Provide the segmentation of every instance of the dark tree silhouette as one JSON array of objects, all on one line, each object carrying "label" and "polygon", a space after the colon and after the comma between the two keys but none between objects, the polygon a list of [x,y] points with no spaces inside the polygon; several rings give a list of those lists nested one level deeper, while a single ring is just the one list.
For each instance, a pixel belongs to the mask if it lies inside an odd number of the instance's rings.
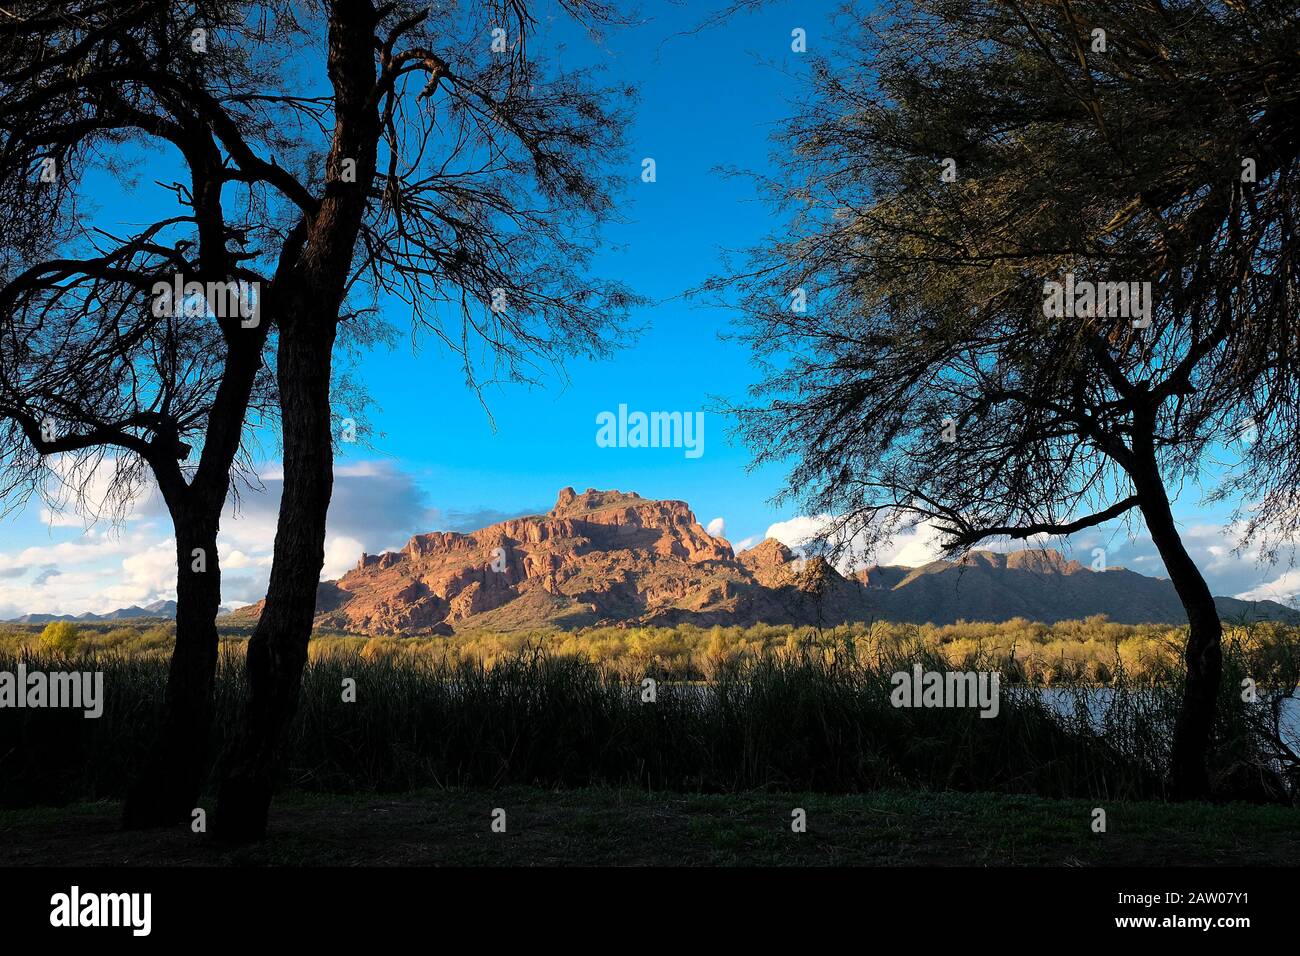
[{"label": "dark tree silhouette", "polygon": [[[555,367],[567,356],[606,354],[632,297],[620,284],[586,278],[598,221],[614,213],[609,161],[620,155],[626,90],[602,90],[586,72],[552,67],[536,56],[532,5],[516,1],[470,4],[432,11],[407,4],[330,0],[305,30],[298,52],[329,94],[316,145],[322,154],[315,166],[282,188],[300,209],[282,269],[269,290],[277,331],[277,378],[283,427],[284,483],[268,595],[248,649],[249,694],[244,722],[223,761],[215,830],[223,840],[257,839],[265,830],[283,727],[295,710],[315,608],[332,482],[329,380],[335,339],[344,307],[360,312],[395,303],[407,303],[416,324],[461,357],[469,385],[482,386],[481,367],[494,379],[533,381],[540,364]],[[564,0],[556,7],[589,28],[616,22],[612,9],[587,0]]]},{"label": "dark tree silhouette", "polygon": [[[924,519],[941,528],[952,553],[989,538],[1065,534],[1140,513],[1187,612],[1186,686],[1171,753],[1172,792],[1185,798],[1205,795],[1221,673],[1221,626],[1210,590],[1179,536],[1168,491],[1207,482],[1212,460],[1225,468],[1206,495],[1235,502],[1246,533],[1271,554],[1300,528],[1300,335],[1296,230],[1300,142],[1300,23],[1295,2],[1238,3],[1194,0],[914,0],[854,20],[846,55],[814,61],[808,105],[780,135],[784,172],[768,184],[789,216],[790,230],[756,251],[751,266],[720,282],[744,309],[743,332],[768,370],[749,407],[735,410],[760,463],[794,458],[788,492],[813,512],[834,515],[833,538],[869,549],[906,523]],[[1081,296],[1088,283],[1137,283],[1135,302],[1102,285],[1102,302],[1061,314],[1046,283],[1070,281]],[[1147,315],[1140,296],[1149,281],[1152,305]]]},{"label": "dark tree silhouette", "polygon": [[[179,623],[167,737],[191,756],[206,722],[216,650],[216,527],[269,331],[274,328],[285,479],[268,599],[248,649],[248,717],[224,762],[216,825],[228,839],[257,836],[264,829],[280,729],[294,711],[312,621],[332,480],[331,378],[341,324],[364,344],[380,305],[407,304],[416,325],[463,358],[467,382],[526,381],[569,355],[605,355],[632,298],[621,285],[586,278],[597,222],[613,213],[610,161],[619,153],[628,90],[602,90],[585,71],[551,67],[531,54],[536,22],[529,6],[511,1],[436,12],[404,3],[186,3],[139,0],[125,4],[25,2],[7,7],[0,25],[0,155],[5,209],[17,227],[5,236],[6,406],[6,450],[17,475],[31,480],[38,456],[113,448],[125,453],[124,489],[138,461],[153,470],[177,524]],[[178,207],[132,237],[98,231],[83,211],[93,162],[127,168],[149,143],[174,148],[190,178],[171,187]],[[149,298],[156,282],[176,275],[198,282],[246,281],[260,288],[258,323],[222,317],[209,329],[159,320]],[[173,818],[193,806],[198,764],[187,759],[187,772],[162,801],[128,800],[128,819],[141,823]],[[610,8],[584,0],[569,0],[558,7],[590,29],[618,21]],[[195,547],[208,553],[204,575],[188,572]],[[195,440],[203,445],[196,468],[180,464]]]},{"label": "dark tree silhouette", "polygon": [[[153,470],[177,524],[179,616],[167,731],[172,750],[193,748],[205,730],[217,643],[213,619],[220,601],[214,538],[245,416],[272,328],[285,476],[269,591],[249,648],[247,716],[223,762],[216,825],[227,839],[255,837],[264,830],[281,727],[294,711],[312,621],[332,482],[331,378],[339,329],[363,345],[372,337],[379,309],[406,304],[415,326],[460,356],[471,388],[502,379],[527,383],[568,356],[607,354],[632,296],[619,284],[587,278],[598,221],[611,215],[628,89],[602,89],[588,71],[556,67],[535,56],[536,22],[530,5],[509,0],[432,10],[406,3],[335,0],[313,4],[209,2],[33,3],[8,4],[0,20],[0,187],[13,229],[4,242],[6,418],[13,426],[4,445],[19,475],[32,476],[33,455],[119,449],[129,471],[137,461]],[[84,211],[93,163],[131,169],[151,143],[175,150],[190,179],[170,186],[177,207],[134,236],[98,231]],[[206,331],[158,320],[150,300],[156,281],[177,275],[188,281],[257,283],[261,316],[255,326],[224,316]],[[153,823],[192,808],[199,765],[188,760],[186,774],[160,801],[128,800],[128,820]],[[619,22],[611,8],[590,0],[561,0],[556,8],[590,30]],[[195,547],[208,551],[204,576],[187,571]],[[182,466],[186,444],[203,445],[197,467]],[[37,426],[48,416],[63,428],[54,440]]]},{"label": "dark tree silhouette", "polygon": [[[135,827],[188,820],[203,780],[218,643],[215,623],[221,592],[217,539],[220,514],[240,465],[245,419],[270,417],[273,382],[263,364],[269,327],[202,295],[163,305],[154,291],[158,282],[265,282],[258,266],[269,261],[259,246],[284,231],[257,214],[257,191],[263,177],[277,177],[253,161],[243,131],[258,127],[250,66],[239,58],[197,50],[192,28],[217,22],[230,4],[184,5],[139,2],[115,4],[9,3],[0,18],[0,206],[5,224],[0,251],[0,492],[10,508],[39,492],[61,499],[68,484],[86,481],[97,468],[111,474],[107,499],[81,503],[118,513],[152,475],[173,519],[178,563],[176,633],[161,736],[126,800],[125,823]],[[147,225],[126,236],[96,216],[95,197],[122,169],[162,146],[185,180],[160,184],[156,208],[139,210]],[[222,128],[209,115],[223,99],[250,104],[242,125]]]}]

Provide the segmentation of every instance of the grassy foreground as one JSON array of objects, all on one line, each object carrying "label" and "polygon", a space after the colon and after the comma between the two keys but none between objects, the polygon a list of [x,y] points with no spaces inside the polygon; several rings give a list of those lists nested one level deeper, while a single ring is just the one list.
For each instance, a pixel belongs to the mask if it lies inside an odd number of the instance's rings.
[{"label": "grassy foreground", "polygon": [[[512,788],[426,790],[391,796],[289,793],[277,804],[268,841],[252,848],[223,849],[186,830],[125,833],[118,830],[119,804],[106,802],[0,812],[0,865],[471,865],[475,866],[676,865],[973,865],[1053,866],[1292,865],[1300,858],[1300,832],[1292,809],[1267,806],[1106,802],[1107,833],[1091,830],[1093,802],[983,793],[888,791],[854,795],[794,794],[751,792],[726,795],[651,793],[628,788],[557,790]],[[791,832],[791,811],[798,806],[807,812],[807,832]],[[506,810],[506,833],[491,832],[493,808]]]}]

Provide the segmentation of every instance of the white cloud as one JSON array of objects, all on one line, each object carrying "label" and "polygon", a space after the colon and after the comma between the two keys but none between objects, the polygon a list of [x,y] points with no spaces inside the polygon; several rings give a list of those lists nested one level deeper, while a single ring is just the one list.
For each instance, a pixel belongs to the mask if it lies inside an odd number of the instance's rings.
[{"label": "white cloud", "polygon": [[131,541],[87,533],[85,540],[62,542],[53,545],[28,547],[15,555],[0,554],[0,570],[52,563],[62,565],[91,563],[101,559],[132,551],[132,543],[138,543],[138,536]]},{"label": "white cloud", "polygon": [[721,517],[716,517],[709,521],[706,526],[706,530],[711,536],[719,538],[725,538],[725,520]]},{"label": "white cloud", "polygon": [[321,580],[330,580],[340,577],[357,564],[364,549],[362,542],[352,537],[327,535],[325,546],[325,560],[321,576]]},{"label": "white cloud", "polygon": [[173,595],[175,583],[174,544],[170,538],[161,538],[152,526],[140,523],[127,532],[89,528],[79,539],[29,547],[15,554],[0,553],[0,619],[32,612],[69,613],[102,612],[130,604],[144,603]]},{"label": "white cloud", "polygon": [[[1213,594],[1234,596],[1247,600],[1272,600],[1286,604],[1300,595],[1300,580],[1292,566],[1298,554],[1295,549],[1284,549],[1279,556],[1283,572],[1263,561],[1259,545],[1243,541],[1243,526],[1238,523],[1217,524],[1202,521],[1195,523],[1185,523],[1178,529],[1183,545],[1206,579]],[[1132,533],[1106,543],[1109,563],[1139,569],[1145,574],[1168,577],[1163,562],[1144,526],[1139,525]]]},{"label": "white cloud", "polygon": [[897,535],[890,543],[891,551],[881,555],[877,563],[888,565],[900,565],[910,567],[919,567],[937,560],[942,557],[943,553],[939,545],[941,534],[930,525],[919,525],[914,528],[906,530]]},{"label": "white cloud", "polygon": [[[861,565],[863,558],[877,564],[916,567],[930,563],[943,555],[939,545],[940,533],[927,524],[903,528],[872,554],[867,554],[864,537],[858,534],[846,547],[845,563],[854,562]],[[829,516],[822,515],[817,517],[800,516],[770,525],[764,537],[773,538],[791,548],[798,548],[825,536],[834,524]]]},{"label": "white cloud", "polygon": [[162,504],[152,481],[143,470],[119,470],[119,459],[101,458],[81,463],[67,456],[60,456],[51,461],[49,482],[42,491],[48,503],[39,509],[40,520],[52,528],[88,528],[103,520],[119,517],[124,521],[136,520],[141,515],[141,505]]},{"label": "white cloud", "polygon": [[831,522],[827,516],[811,517],[799,516],[788,520],[775,523],[769,526],[763,538],[773,538],[790,548],[796,548],[811,542],[825,534]]},{"label": "white cloud", "polygon": [[225,571],[230,571],[270,566],[271,560],[269,555],[254,557],[236,548],[230,548],[228,544],[219,541],[220,566]]},{"label": "white cloud", "polygon": [[39,514],[41,521],[50,527],[57,528],[85,527],[86,519],[73,511],[54,511],[47,507],[40,507]]},{"label": "white cloud", "polygon": [[[170,518],[153,485],[141,486],[126,524],[106,529],[94,524],[87,529],[70,496],[67,509],[44,510],[40,516],[53,535],[66,535],[84,527],[79,536],[10,553],[0,552],[0,619],[31,613],[96,613],[175,597],[175,547]],[[337,577],[355,565],[362,552],[401,546],[411,535],[443,526],[454,517],[431,508],[413,477],[390,461],[361,461],[337,466],[329,518],[323,579]],[[233,606],[256,601],[264,596],[272,558],[279,500],[283,482],[281,465],[269,462],[258,474],[260,488],[241,490],[238,504],[228,503],[222,514],[218,546],[222,570],[223,603]],[[87,500],[102,503],[112,471],[104,466],[88,479]]]},{"label": "white cloud", "polygon": [[[143,600],[158,600],[160,595],[174,596],[176,581],[176,544],[174,539],[170,538],[142,551],[137,552],[120,562],[125,573],[123,589],[129,589],[131,593],[140,595]],[[133,598],[132,603],[141,603]]]},{"label": "white cloud", "polygon": [[1272,580],[1245,591],[1233,595],[1241,600],[1269,600],[1288,605],[1300,596],[1300,568],[1290,568]]}]

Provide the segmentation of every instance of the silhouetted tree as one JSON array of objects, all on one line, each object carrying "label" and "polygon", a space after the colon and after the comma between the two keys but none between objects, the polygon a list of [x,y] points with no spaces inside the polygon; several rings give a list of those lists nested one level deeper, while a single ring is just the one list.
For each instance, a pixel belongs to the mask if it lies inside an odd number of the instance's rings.
[{"label": "silhouetted tree", "polygon": [[[558,364],[565,356],[605,354],[631,297],[620,284],[587,279],[596,223],[613,212],[610,161],[619,155],[625,117],[619,102],[630,91],[600,89],[586,72],[550,67],[533,55],[534,20],[530,5],[513,0],[432,11],[403,3],[374,4],[366,0],[328,0],[300,38],[296,53],[328,88],[328,107],[315,141],[323,156],[284,192],[300,206],[291,250],[273,284],[278,388],[283,426],[284,482],[268,594],[248,650],[249,695],[245,719],[224,763],[215,824],[218,835],[231,841],[261,837],[265,829],[282,731],[295,709],[313,621],[332,483],[329,379],[335,338],[344,306],[359,312],[404,301],[416,324],[461,356],[468,383],[478,386],[480,359],[495,377],[528,382],[539,363]],[[562,0],[557,7],[590,28],[616,21],[609,7],[585,0]]]},{"label": "silhouetted tree", "polygon": [[[248,318],[207,294],[160,299],[158,283],[264,283],[276,259],[265,251],[287,231],[259,212],[258,190],[280,173],[252,157],[246,134],[264,129],[255,90],[267,90],[254,64],[199,43],[193,30],[221,23],[231,3],[9,3],[0,17],[0,206],[5,224],[0,251],[0,494],[11,508],[39,491],[62,502],[69,483],[83,506],[120,514],[152,476],[173,520],[178,565],[176,639],[167,689],[165,720],[148,765],[134,782],[124,810],[128,827],[188,820],[202,783],[211,716],[221,584],[217,545],[220,515],[239,465],[245,417],[268,418],[274,384],[263,364],[270,323]],[[124,235],[94,209],[96,197],[130,166],[160,148],[182,173],[180,181],[160,184],[161,201],[132,218],[148,223]],[[83,484],[96,474],[109,476],[106,498],[88,501]],[[239,104],[240,119],[214,120],[223,102]],[[259,28],[231,24],[230,30],[257,33]]]},{"label": "silhouetted tree", "polygon": [[[783,173],[769,184],[791,223],[727,282],[746,314],[742,331],[768,369],[751,407],[736,410],[759,463],[795,458],[788,490],[813,512],[834,515],[834,539],[868,550],[907,523],[924,520],[940,528],[952,553],[989,538],[1065,534],[1140,513],[1187,612],[1186,685],[1171,754],[1171,784],[1183,798],[1209,793],[1208,761],[1221,676],[1220,624],[1212,594],[1180,538],[1168,491],[1210,482],[1209,497],[1236,501],[1246,534],[1271,554],[1300,528],[1300,322],[1297,318],[1297,177],[1300,173],[1300,23],[1295,2],[1234,3],[1217,0],[915,0],[857,17],[845,55],[814,60],[807,106],[781,134]],[[1080,308],[1063,315],[1050,282],[1074,283]],[[1081,298],[1089,282],[1104,284],[1095,308]],[[1150,312],[1143,311],[1143,283],[1150,283]]]},{"label": "silhouetted tree", "polygon": [[[193,663],[173,666],[172,706],[194,709],[193,719],[168,725],[170,734],[193,738],[206,711],[216,647],[215,526],[269,329],[275,329],[276,388],[283,425],[284,487],[267,600],[249,647],[247,713],[224,762],[216,825],[226,839],[252,838],[264,832],[280,731],[294,711],[313,618],[332,482],[331,381],[340,326],[363,345],[372,337],[380,308],[406,303],[416,326],[459,355],[472,388],[491,380],[533,381],[539,367],[609,350],[631,296],[620,284],[586,278],[598,222],[614,212],[609,161],[619,156],[628,90],[599,88],[588,71],[553,67],[533,55],[536,22],[530,5],[512,0],[433,10],[406,3],[174,2],[44,3],[9,4],[0,23],[5,205],[22,224],[3,247],[14,344],[10,416],[37,454],[120,448],[153,469],[177,523],[180,604],[199,609],[178,622],[177,659]],[[94,231],[76,201],[92,156],[130,168],[133,147],[150,142],[175,148],[191,179],[173,186],[180,211],[125,239]],[[157,279],[175,275],[201,282],[242,279],[259,287],[260,322],[219,321],[219,341],[153,321],[154,310],[140,307]],[[561,0],[556,7],[589,30],[619,21],[611,7],[591,0]],[[61,327],[76,330],[71,345],[51,331],[38,362],[27,351],[34,327],[47,331],[43,298],[56,301]],[[54,445],[34,425],[51,407],[70,400],[77,405],[53,416],[70,427]],[[200,465],[187,476],[177,463],[205,421]],[[201,358],[200,367],[176,371],[164,341],[184,331],[178,356]],[[210,547],[207,577],[187,574],[193,547]],[[193,806],[188,783],[162,815]],[[40,182],[47,158],[59,172],[54,184]],[[79,249],[76,262],[49,251],[66,244]],[[238,220],[226,209],[238,194]]]}]

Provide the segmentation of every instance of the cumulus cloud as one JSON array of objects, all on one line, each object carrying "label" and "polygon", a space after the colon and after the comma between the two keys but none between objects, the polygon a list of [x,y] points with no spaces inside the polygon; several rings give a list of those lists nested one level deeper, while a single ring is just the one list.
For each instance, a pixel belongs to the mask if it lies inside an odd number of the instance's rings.
[{"label": "cumulus cloud", "polygon": [[322,579],[334,579],[340,577],[357,564],[364,549],[363,543],[358,539],[346,536],[327,534],[324,565],[321,575]]},{"label": "cumulus cloud", "polygon": [[889,565],[899,565],[911,567],[919,567],[937,560],[943,556],[940,544],[941,534],[934,528],[926,523],[900,532],[890,543],[889,550],[881,555],[877,563]]},{"label": "cumulus cloud", "polygon": [[1270,600],[1285,604],[1291,604],[1300,599],[1300,568],[1290,568],[1273,579],[1248,590],[1232,595],[1243,600]]},{"label": "cumulus cloud", "polygon": [[114,458],[97,458],[85,463],[63,456],[53,459],[50,468],[49,481],[43,492],[46,502],[39,509],[40,520],[51,528],[80,528],[88,530],[105,519],[116,518],[126,522],[157,514],[162,509],[161,498],[147,472],[137,469],[119,469],[119,461]]},{"label": "cumulus cloud", "polygon": [[119,541],[106,537],[84,543],[25,549],[16,555],[0,553],[0,565],[9,570],[36,570],[36,562],[25,562],[22,555],[58,553],[59,563],[47,562],[29,580],[23,572],[15,575],[0,571],[0,620],[33,612],[70,613],[99,612],[137,601],[114,602],[116,597],[111,590],[116,586],[128,597],[143,597],[148,590],[132,583],[122,567],[122,555],[147,550],[154,541],[142,534]]},{"label": "cumulus cloud", "polygon": [[174,538],[168,538],[140,551],[135,552],[121,562],[124,578],[122,585],[117,589],[121,594],[131,597],[133,604],[137,595],[147,602],[165,597],[174,597],[176,577],[176,543]]},{"label": "cumulus cloud", "polygon": [[74,512],[66,510],[55,511],[47,507],[41,507],[39,513],[41,521],[51,527],[85,527],[86,519]]},{"label": "cumulus cloud", "polygon": [[813,542],[825,534],[830,520],[825,516],[812,517],[801,516],[769,525],[763,539],[774,538],[788,547],[795,548]]},{"label": "cumulus cloud", "polygon": [[706,526],[706,530],[711,536],[719,538],[725,538],[725,520],[721,517],[716,517],[709,521]]},{"label": "cumulus cloud", "polygon": [[[868,556],[864,538],[860,535],[846,543],[844,565],[841,570],[851,570],[848,565],[855,562],[860,564],[863,557],[869,558],[871,563],[917,567],[927,564],[941,557],[943,552],[939,546],[940,533],[931,526],[923,525],[905,526]],[[800,516],[770,525],[763,537],[774,538],[792,549],[803,548],[824,538],[833,526],[831,517],[824,515],[814,517]]]},{"label": "cumulus cloud", "polygon": [[[351,462],[337,467],[327,524],[322,580],[336,578],[355,566],[363,552],[373,553],[400,548],[411,535],[437,528],[443,515],[428,502],[426,494],[413,477],[391,461]],[[270,569],[280,499],[283,487],[283,472],[280,464],[270,464],[259,472],[259,488],[242,493],[237,504],[228,505],[222,519],[219,549],[227,575],[223,574],[223,602],[232,606],[255,602],[264,596]]]},{"label": "cumulus cloud", "polygon": [[[75,511],[75,498],[69,498],[67,509],[42,510],[41,519],[53,529],[84,528],[81,537],[0,554],[0,619],[32,612],[61,613],[99,613],[125,606],[175,599],[175,544],[169,515],[154,486],[143,485],[125,522],[104,527],[94,521],[96,508],[92,507],[85,518]],[[363,551],[374,552],[401,547],[412,534],[448,527],[446,516],[430,504],[414,477],[389,461],[363,461],[338,466],[328,522],[323,578],[337,577],[355,565]],[[257,488],[243,490],[223,511],[217,549],[222,565],[223,603],[233,606],[254,602],[264,596],[270,569],[283,476],[281,466],[273,464],[260,471]],[[86,499],[94,503],[105,495],[112,469],[102,468],[88,480]],[[63,573],[42,574],[28,581],[26,574],[36,567],[58,566]]]},{"label": "cumulus cloud", "polygon": [[[1272,600],[1287,604],[1300,596],[1300,576],[1295,573],[1297,550],[1282,551],[1278,564],[1268,564],[1257,545],[1244,541],[1242,525],[1233,523],[1221,524],[1202,521],[1183,525],[1179,530],[1184,546],[1208,582],[1214,594],[1252,600]],[[1108,565],[1129,567],[1144,574],[1162,577],[1168,576],[1162,560],[1145,527],[1139,524],[1134,529],[1075,536],[1070,543],[1076,548],[1104,547]]]}]

